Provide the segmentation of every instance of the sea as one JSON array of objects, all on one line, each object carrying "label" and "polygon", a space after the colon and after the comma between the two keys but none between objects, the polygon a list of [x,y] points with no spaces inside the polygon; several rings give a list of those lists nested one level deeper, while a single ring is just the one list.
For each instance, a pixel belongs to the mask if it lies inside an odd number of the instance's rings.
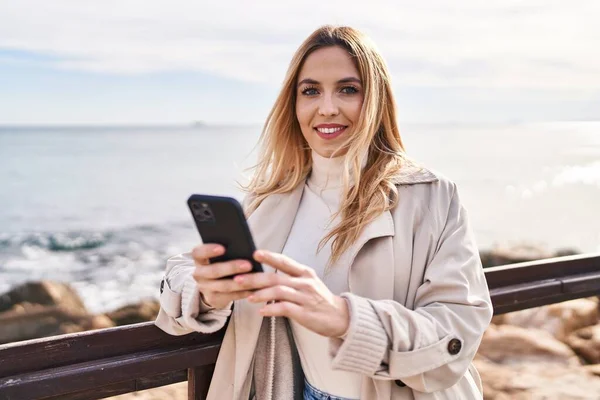
[{"label": "sea", "polygon": [[[187,251],[200,242],[185,201],[193,193],[228,195],[241,200],[244,195],[237,184],[246,182],[256,158],[256,145],[262,126],[70,126],[0,127],[0,294],[21,283],[46,279],[69,283],[78,291],[90,312],[99,313],[148,298],[157,299],[166,261],[170,256]],[[407,153],[413,158],[457,183],[460,197],[467,210],[479,248],[483,250],[521,245],[536,246],[549,251],[564,249],[593,253],[600,251],[600,122],[580,122],[509,123],[501,124],[405,124],[400,126]]]}]

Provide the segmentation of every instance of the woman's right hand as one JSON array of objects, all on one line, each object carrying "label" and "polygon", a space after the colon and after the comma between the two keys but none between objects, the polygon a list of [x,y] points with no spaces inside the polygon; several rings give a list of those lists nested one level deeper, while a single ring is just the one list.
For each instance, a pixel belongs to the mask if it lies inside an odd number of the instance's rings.
[{"label": "woman's right hand", "polygon": [[193,276],[204,302],[208,305],[217,309],[224,308],[232,301],[248,297],[254,291],[241,289],[239,284],[232,279],[219,279],[228,276],[232,276],[242,273],[250,272],[252,268],[250,262],[243,260],[235,260],[224,262],[209,264],[209,259],[222,255],[225,251],[223,246],[215,244],[202,244],[197,246],[193,249],[192,254],[196,267]]}]

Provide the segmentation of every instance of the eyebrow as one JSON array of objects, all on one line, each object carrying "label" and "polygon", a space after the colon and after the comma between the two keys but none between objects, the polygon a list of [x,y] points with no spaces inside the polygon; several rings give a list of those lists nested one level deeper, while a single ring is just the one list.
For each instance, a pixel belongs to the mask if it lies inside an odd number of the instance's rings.
[{"label": "eyebrow", "polygon": [[[337,81],[338,84],[344,83],[348,83],[352,82],[356,83],[361,84],[361,80],[359,78],[353,77],[347,77]],[[309,84],[318,85],[320,82],[310,78],[306,78],[299,82],[297,86],[301,86],[303,84]]]}]

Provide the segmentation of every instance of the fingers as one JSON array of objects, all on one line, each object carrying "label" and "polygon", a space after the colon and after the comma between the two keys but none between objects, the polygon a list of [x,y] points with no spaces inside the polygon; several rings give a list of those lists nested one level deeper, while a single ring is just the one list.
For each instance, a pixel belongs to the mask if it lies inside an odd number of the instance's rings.
[{"label": "fingers", "polygon": [[231,261],[197,266],[193,274],[194,278],[197,282],[204,280],[215,280],[226,277],[251,271],[252,267],[249,261],[241,260]]},{"label": "fingers", "polygon": [[278,285],[253,292],[252,296],[249,296],[248,300],[255,303],[262,302],[268,302],[273,300],[280,301],[286,301],[301,305],[307,301],[307,296],[303,293],[291,287],[282,285]]},{"label": "fingers", "polygon": [[254,257],[256,261],[269,265],[291,276],[299,277],[304,276],[310,276],[314,275],[314,271],[307,267],[282,254],[275,253],[264,250],[259,250],[254,253]]},{"label": "fingers", "polygon": [[[238,291],[240,292],[222,293],[210,293],[210,296],[205,296],[205,302],[209,305],[217,304],[218,305],[225,305],[232,301],[239,300],[246,298],[252,294],[252,291]],[[222,308],[220,307],[214,307],[217,308]]]},{"label": "fingers", "polygon": [[225,250],[223,246],[215,244],[200,244],[193,249],[191,254],[194,261],[196,265],[206,265],[209,263],[209,259],[224,254]]},{"label": "fingers", "polygon": [[[209,264],[210,259],[223,254],[225,250],[223,246],[212,244],[203,244],[193,248],[192,255],[196,266],[193,277],[197,283],[198,290],[204,295],[207,304],[226,304],[231,301],[251,297],[250,301],[257,302],[266,302],[275,300],[283,304],[293,304],[300,305],[307,304],[310,300],[311,286],[308,278],[316,277],[313,270],[283,255],[266,251],[257,251],[254,256],[255,260],[270,265],[284,273],[285,274],[267,273],[251,273],[252,267],[251,262],[244,260],[238,260]],[[288,312],[287,308],[281,309],[277,308],[274,312]],[[222,279],[220,278],[233,277],[233,279]]]},{"label": "fingers", "polygon": [[233,278],[234,282],[239,285],[238,287],[242,289],[254,290],[258,290],[279,285],[288,286],[293,288],[297,288],[301,285],[300,278],[291,277],[287,275],[272,273],[253,273],[238,275]]},{"label": "fingers", "polygon": [[233,279],[211,279],[207,280],[201,279],[197,281],[197,286],[199,290],[203,293],[210,292],[229,293],[241,291],[252,291],[255,289],[247,285],[242,285],[237,282]]},{"label": "fingers", "polygon": [[260,313],[264,316],[287,317],[297,321],[301,319],[303,313],[302,312],[303,308],[299,305],[289,302],[279,302],[266,305],[260,309]]},{"label": "fingers", "polygon": [[[303,279],[290,277],[282,274],[268,273],[246,273],[236,276],[232,279],[197,279],[197,286],[202,293],[228,293],[244,291],[249,291],[254,292],[268,288],[279,287],[278,292],[284,290],[280,287],[288,287],[294,290],[303,290],[310,284]],[[200,268],[211,268],[210,267],[197,267]]]},{"label": "fingers", "polygon": [[[246,298],[256,293],[258,288],[267,291],[261,294],[255,299],[260,299],[264,298],[270,300],[281,298],[299,302],[303,304],[306,302],[306,295],[289,286],[283,284],[295,285],[294,279],[287,276],[271,273],[248,273],[243,275],[245,279],[240,282],[237,278],[241,277],[241,274],[232,279],[201,279],[197,280],[197,288],[205,299],[205,303],[212,305],[218,304],[222,305],[235,300]],[[200,268],[211,268],[210,267],[197,267]]]}]

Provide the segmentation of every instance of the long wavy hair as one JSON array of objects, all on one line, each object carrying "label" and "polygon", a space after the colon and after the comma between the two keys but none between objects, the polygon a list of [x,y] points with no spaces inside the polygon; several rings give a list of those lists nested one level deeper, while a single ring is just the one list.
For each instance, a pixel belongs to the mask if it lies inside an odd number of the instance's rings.
[{"label": "long wavy hair", "polygon": [[339,223],[321,239],[318,250],[331,240],[331,254],[329,264],[335,263],[343,253],[359,236],[363,228],[383,212],[395,206],[398,200],[398,192],[392,178],[399,173],[406,155],[397,124],[396,105],[391,86],[389,73],[384,60],[372,42],[361,32],[350,27],[336,27],[328,25],[316,30],[305,40],[293,56],[281,90],[274,105],[267,118],[259,141],[258,162],[253,168],[254,173],[248,185],[242,187],[251,196],[245,212],[252,213],[268,195],[290,192],[305,181],[311,170],[311,150],[303,136],[296,115],[297,79],[304,62],[311,53],[325,47],[339,46],[350,54],[359,72],[364,92],[364,98],[358,123],[344,145],[346,153],[340,209],[331,220],[341,217]]}]

